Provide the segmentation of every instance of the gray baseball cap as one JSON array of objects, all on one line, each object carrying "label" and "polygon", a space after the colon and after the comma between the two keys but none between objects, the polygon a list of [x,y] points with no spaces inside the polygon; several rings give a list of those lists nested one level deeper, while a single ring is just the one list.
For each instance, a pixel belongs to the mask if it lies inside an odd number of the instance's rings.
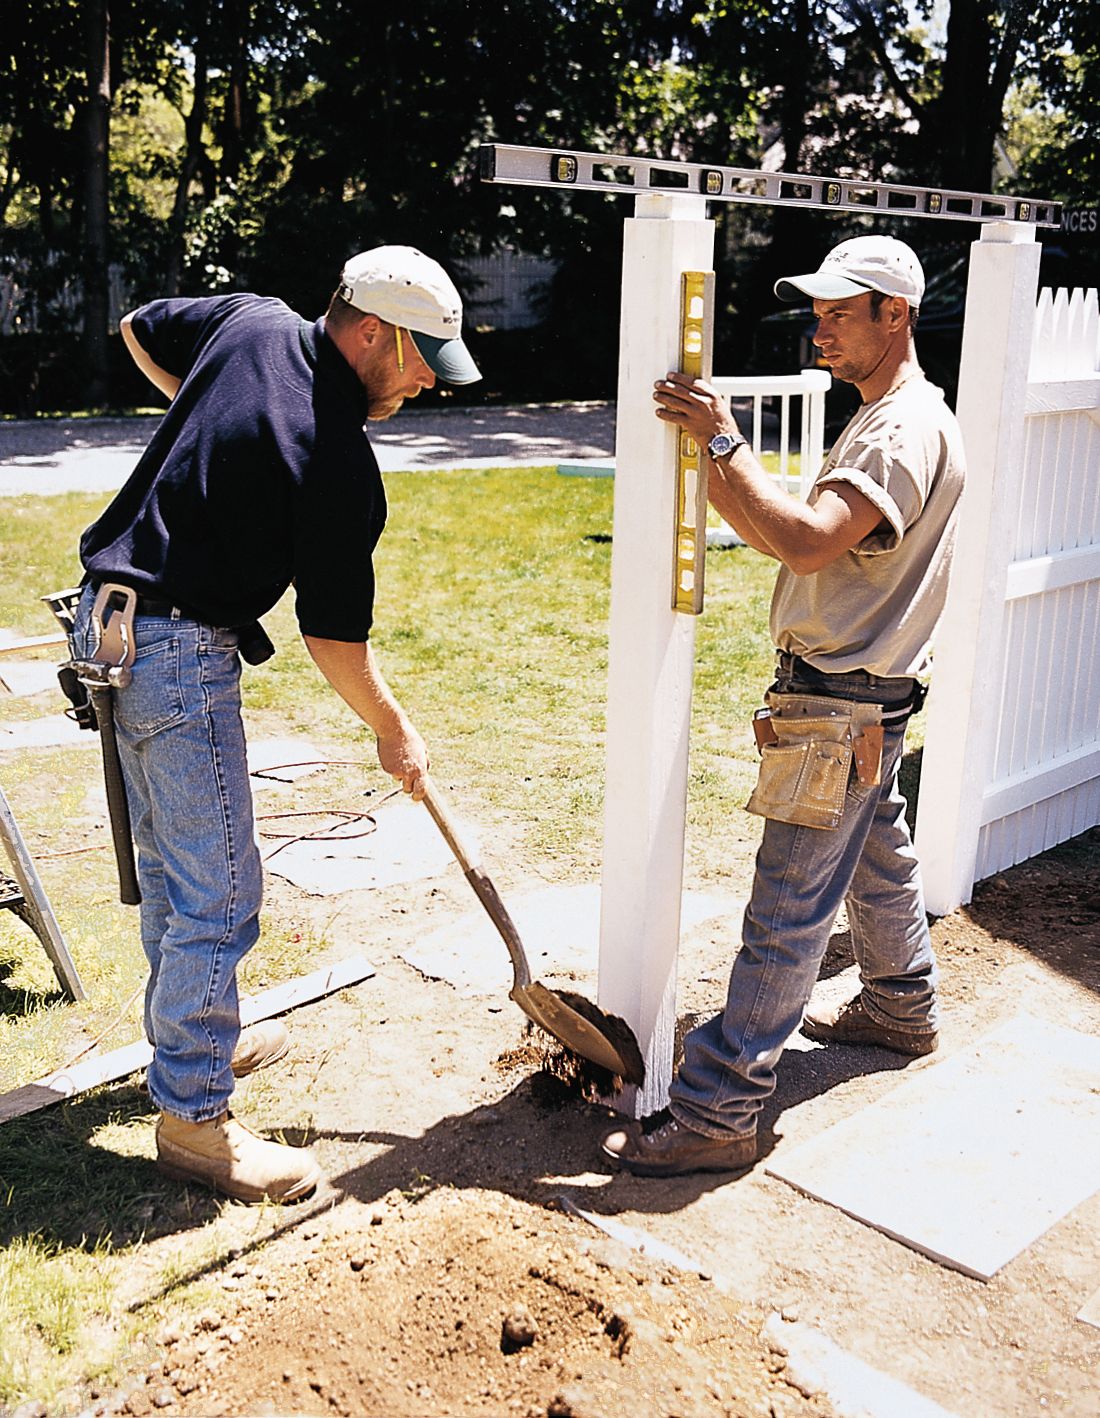
[{"label": "gray baseball cap", "polygon": [[452,384],[474,383],[482,377],[461,337],[462,303],[457,289],[441,265],[412,246],[386,245],[352,256],[344,266],[338,293],[349,305],[409,331],[422,358],[438,377]]},{"label": "gray baseball cap", "polygon": [[775,283],[774,292],[780,300],[791,302],[806,298],[832,300],[845,299],[870,290],[904,298],[912,308],[919,307],[925,288],[925,278],[919,259],[908,245],[894,237],[875,235],[852,238],[841,243],[828,253],[816,272],[782,278]]}]

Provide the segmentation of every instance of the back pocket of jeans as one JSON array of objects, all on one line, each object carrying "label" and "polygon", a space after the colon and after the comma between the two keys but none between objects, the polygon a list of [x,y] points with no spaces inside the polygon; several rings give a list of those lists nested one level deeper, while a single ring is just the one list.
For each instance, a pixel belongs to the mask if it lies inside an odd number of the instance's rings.
[{"label": "back pocket of jeans", "polygon": [[138,649],[133,665],[131,683],[124,689],[114,691],[115,718],[123,729],[134,735],[148,737],[181,722],[185,716],[183,695],[180,680],[180,647],[178,639],[171,638]]}]

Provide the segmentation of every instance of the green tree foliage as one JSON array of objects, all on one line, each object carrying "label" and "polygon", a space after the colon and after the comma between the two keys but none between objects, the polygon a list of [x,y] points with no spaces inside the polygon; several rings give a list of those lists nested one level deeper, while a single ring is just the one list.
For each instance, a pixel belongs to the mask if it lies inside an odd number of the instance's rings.
[{"label": "green tree foliage", "polygon": [[[72,328],[75,273],[89,278],[89,317],[103,330],[103,262],[120,269],[134,298],[242,287],[278,294],[304,312],[320,309],[348,252],[383,241],[416,243],[460,268],[462,257],[504,245],[555,256],[562,266],[546,307],[563,357],[574,360],[582,393],[585,365],[605,372],[615,341],[622,197],[489,187],[476,179],[476,147],[486,141],[623,152],[988,189],[995,144],[1007,128],[1033,192],[1083,199],[1095,190],[1100,86],[1098,0],[579,0],[418,0],[388,12],[350,0],[5,0],[0,36],[0,262],[31,288],[37,328]],[[744,359],[744,336],[766,306],[774,273],[812,261],[826,242],[861,226],[861,220],[730,206],[720,210],[723,285],[738,292],[725,328]],[[107,20],[109,68],[97,75],[86,20],[98,12]]]},{"label": "green tree foliage", "polygon": [[[1097,0],[767,0],[713,0],[696,18],[691,53],[713,94],[723,97],[743,81],[754,85],[760,128],[755,156],[787,170],[842,175],[978,191],[1030,184],[1033,195],[1062,196],[1067,190],[1061,142],[1070,133],[1070,166],[1083,176],[1095,159],[1097,68],[1095,60],[1100,14]],[[771,300],[772,281],[782,272],[807,267],[826,245],[874,225],[874,217],[816,215],[779,208],[763,212],[736,208],[725,214],[727,282],[738,294],[724,327],[731,344],[743,349],[745,338]],[[955,261],[973,234],[965,226],[891,219],[890,230],[914,242],[935,268]],[[1032,146],[1022,175],[996,175],[999,146],[1013,117],[1027,127]]]},{"label": "green tree foliage", "polygon": [[1100,3],[1095,0],[1080,0],[1061,15],[1054,42],[1041,47],[1035,63],[1032,116],[1039,115],[1046,125],[1022,160],[1027,177],[1069,203],[1097,205],[1100,195]]}]

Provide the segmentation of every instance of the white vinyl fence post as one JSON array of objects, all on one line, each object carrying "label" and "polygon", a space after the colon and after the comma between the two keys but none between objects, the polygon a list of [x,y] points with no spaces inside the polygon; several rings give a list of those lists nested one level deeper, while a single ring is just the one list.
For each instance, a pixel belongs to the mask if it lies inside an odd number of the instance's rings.
[{"label": "white vinyl fence post", "polygon": [[1013,541],[1008,523],[1021,468],[1027,380],[1034,325],[1040,249],[1029,223],[986,224],[971,249],[957,408],[968,468],[946,609],[938,635],[922,765],[916,832],[928,911],[939,916],[970,900],[981,824],[982,792],[993,762],[1002,677],[1000,663],[1006,579]]},{"label": "white vinyl fence post", "polygon": [[602,879],[598,999],[603,1008],[624,1018],[636,1033],[648,1076],[640,1095],[624,1095],[621,1106],[649,1113],[666,1102],[672,1066],[695,633],[695,616],[672,610],[677,446],[676,432],[655,417],[653,382],[680,363],[681,273],[712,268],[714,232],[702,195],[648,193],[637,196],[634,217],[625,221],[617,415],[607,724],[605,830]]}]

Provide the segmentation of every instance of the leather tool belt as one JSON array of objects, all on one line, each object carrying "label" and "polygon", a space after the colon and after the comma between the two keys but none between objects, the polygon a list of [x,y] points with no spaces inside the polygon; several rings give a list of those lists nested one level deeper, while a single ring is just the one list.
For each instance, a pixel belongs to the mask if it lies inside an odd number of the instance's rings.
[{"label": "leather tool belt", "polygon": [[758,710],[752,722],[761,756],[758,782],[746,806],[749,811],[767,818],[832,831],[840,825],[853,761],[859,783],[870,788],[880,783],[884,721],[901,715],[878,704],[796,694],[766,693],[766,709]]}]

